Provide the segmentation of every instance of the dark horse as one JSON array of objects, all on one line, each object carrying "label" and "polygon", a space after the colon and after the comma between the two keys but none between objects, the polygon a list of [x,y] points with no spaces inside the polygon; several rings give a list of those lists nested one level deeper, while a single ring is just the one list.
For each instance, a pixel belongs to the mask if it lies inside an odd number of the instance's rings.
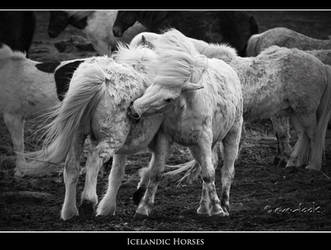
[{"label": "dark horse", "polygon": [[203,40],[209,43],[226,43],[235,48],[240,56],[245,56],[245,53],[247,42],[251,35],[258,33],[258,26],[254,17],[247,14],[248,13],[237,11],[119,11],[115,22],[113,26],[113,32],[115,36],[120,37],[124,32],[127,29],[137,21],[143,25],[151,32],[160,33],[170,28],[174,28],[182,32],[187,36],[197,39]]},{"label": "dark horse", "polygon": [[34,12],[30,11],[0,11],[0,42],[8,45],[11,49],[24,52],[28,55],[28,52],[31,45],[35,28],[36,20]]},{"label": "dark horse", "polygon": [[51,10],[50,15],[48,30],[48,34],[51,38],[55,38],[56,37],[69,25],[71,25],[79,29],[84,29],[87,25],[88,14],[91,12],[86,12],[86,16],[81,16],[71,15],[69,12],[65,11],[52,11]]}]

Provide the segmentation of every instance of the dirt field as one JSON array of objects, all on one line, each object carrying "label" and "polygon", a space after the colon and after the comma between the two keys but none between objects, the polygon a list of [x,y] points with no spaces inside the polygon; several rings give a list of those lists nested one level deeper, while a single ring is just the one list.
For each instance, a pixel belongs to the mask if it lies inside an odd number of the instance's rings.
[{"label": "dirt field", "polygon": [[[148,164],[149,154],[140,154],[129,157],[126,174],[126,179],[119,191],[116,216],[99,219],[86,215],[66,222],[60,221],[60,211],[64,196],[64,188],[62,176],[16,179],[12,177],[14,165],[14,157],[8,132],[1,118],[0,126],[0,230],[85,230],[116,230],[133,231],[137,230],[182,231],[214,231],[233,230],[237,231],[274,230],[306,231],[313,230],[331,230],[331,178],[331,156],[327,154],[322,173],[311,172],[304,169],[287,169],[275,167],[272,163],[276,152],[275,141],[268,122],[250,124],[245,142],[241,151],[240,157],[236,163],[236,174],[231,191],[231,214],[229,218],[207,218],[197,216],[195,212],[199,202],[201,190],[201,181],[178,188],[166,180],[162,181],[157,192],[154,212],[150,219],[143,221],[134,221],[133,217],[136,207],[132,202],[131,197],[138,181],[137,169]],[[278,26],[284,26],[313,37],[326,39],[331,33],[331,12],[252,12],[257,18],[261,31]],[[34,60],[67,59],[90,56],[93,52],[76,51],[68,53],[58,53],[53,44],[57,41],[69,39],[71,35],[83,35],[80,31],[71,27],[56,39],[50,39],[47,34],[48,12],[37,12],[37,28],[30,54]],[[167,163],[171,164],[185,162],[189,157],[184,148],[176,146],[172,151]],[[28,191],[47,192],[49,196],[38,198],[15,196],[2,196],[9,191]],[[28,122],[26,134],[26,150],[32,150],[38,147],[34,139],[29,137],[33,131],[32,124]],[[99,176],[98,194],[100,198],[106,188],[107,174],[103,177]],[[83,187],[84,176],[81,176],[78,188],[78,198]],[[220,183],[220,169],[216,169],[216,185]],[[220,184],[218,190],[220,194]]]}]

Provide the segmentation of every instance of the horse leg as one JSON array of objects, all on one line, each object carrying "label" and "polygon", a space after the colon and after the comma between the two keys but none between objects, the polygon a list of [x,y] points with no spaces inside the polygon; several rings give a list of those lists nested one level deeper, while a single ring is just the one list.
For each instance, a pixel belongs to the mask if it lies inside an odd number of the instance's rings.
[{"label": "horse leg", "polygon": [[241,133],[242,118],[228,133],[223,140],[223,152],[224,156],[223,165],[221,169],[222,190],[221,195],[221,205],[226,215],[229,215],[230,207],[230,190],[232,182],[234,177],[235,171],[234,164],[239,152],[239,148]]},{"label": "horse leg", "polygon": [[315,114],[309,114],[311,115],[301,116],[294,116],[291,120],[294,127],[298,133],[298,140],[291,155],[290,159],[287,165],[288,166],[293,166],[299,167],[306,164],[310,158],[309,156],[309,152],[311,152],[312,148],[312,143],[311,141],[314,135],[317,123]]},{"label": "horse leg", "polygon": [[210,202],[210,198],[208,190],[208,188],[205,182],[203,182],[202,185],[202,190],[200,202],[199,201],[199,206],[197,210],[197,214],[204,215],[210,215],[210,206],[211,206]]},{"label": "horse leg", "polygon": [[78,215],[78,211],[76,205],[76,187],[78,180],[80,172],[80,155],[82,154],[84,141],[84,136],[79,135],[74,138],[74,142],[66,158],[63,176],[65,185],[65,197],[61,212],[61,217],[63,220],[67,220],[73,217]]},{"label": "horse leg", "polygon": [[294,147],[294,149],[286,166],[287,167],[291,166],[300,167],[308,163],[309,149],[309,139],[306,134],[302,123],[297,117],[293,116],[292,118],[291,116],[291,122],[295,130],[296,130],[298,139]]},{"label": "horse leg", "polygon": [[165,165],[166,158],[168,154],[170,143],[167,137],[163,134],[160,131],[156,136],[153,147],[152,145],[154,154],[151,160],[149,175],[149,181],[144,195],[140,202],[135,215],[136,218],[142,217],[149,216],[154,203],[156,191],[162,175]]},{"label": "horse leg", "polygon": [[[309,143],[308,139],[305,134],[304,129],[304,128],[301,123],[296,116],[292,116],[291,118],[291,122],[297,134],[298,139],[297,140],[292,151],[289,159],[286,165],[286,167],[300,167],[303,159],[303,153],[305,146]],[[300,158],[301,160],[298,159]]]},{"label": "horse leg", "polygon": [[85,183],[84,188],[81,194],[81,200],[80,209],[84,211],[84,213],[91,213],[91,211],[94,211],[98,202],[98,197],[96,191],[98,174],[103,164],[103,160],[99,155],[99,151],[96,147],[96,143],[91,140],[90,139],[90,144],[89,146],[87,160],[85,168],[86,168]]},{"label": "horse leg", "polygon": [[[210,215],[210,199],[208,189],[205,182],[202,182],[202,190],[201,197],[197,211],[198,214],[205,215]],[[212,152],[212,161],[215,170],[221,162],[223,158],[223,145],[221,141],[218,141],[214,146]],[[192,155],[196,154],[197,156],[199,152],[194,152],[195,148],[190,148]]]},{"label": "horse leg", "polygon": [[108,179],[108,187],[106,193],[100,202],[97,208],[97,216],[104,216],[109,214],[114,215],[115,215],[116,207],[116,197],[124,175],[125,171],[125,169],[126,155],[118,154],[114,154],[113,157],[112,166]]},{"label": "horse leg", "polygon": [[289,143],[289,136],[290,138],[289,131],[289,122],[288,117],[272,117],[271,119],[274,131],[275,131],[277,139],[278,146],[278,150],[277,155],[274,160],[274,164],[278,166],[285,166],[288,160],[291,153],[291,147]]},{"label": "horse leg", "polygon": [[134,204],[138,206],[141,200],[145,193],[148,182],[149,181],[150,175],[149,175],[153,164],[154,164],[155,155],[153,151],[152,150],[152,155],[151,159],[149,163],[149,166],[141,169],[139,171],[140,180],[137,186],[137,189],[133,195],[133,200]]},{"label": "horse leg", "polygon": [[14,151],[16,155],[16,161],[15,176],[23,176],[24,174],[24,168],[26,168],[25,163],[25,159],[23,155],[22,154],[24,151],[24,120],[22,116],[8,113],[4,113],[3,115],[4,121],[11,136]]},{"label": "horse leg", "polygon": [[[204,136],[200,141],[198,146],[191,147],[194,153],[194,157],[199,163],[201,167],[202,177],[205,186],[202,187],[206,189],[210,199],[210,215],[215,215],[224,216],[228,215],[223,210],[221,206],[220,200],[217,194],[215,184],[215,170],[213,164],[212,159],[211,136]],[[205,200],[201,196],[200,205],[197,210],[197,214],[205,210],[206,203],[204,202]],[[206,196],[203,191],[202,194]]]}]

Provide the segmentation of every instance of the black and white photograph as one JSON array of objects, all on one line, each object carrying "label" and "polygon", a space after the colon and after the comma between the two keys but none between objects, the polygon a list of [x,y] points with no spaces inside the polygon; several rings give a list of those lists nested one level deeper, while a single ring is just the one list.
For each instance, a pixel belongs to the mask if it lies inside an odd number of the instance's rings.
[{"label": "black and white photograph", "polygon": [[[0,9],[0,232],[226,232],[331,232],[331,9],[277,10],[265,9],[76,9]],[[204,245],[207,241],[192,234],[190,238],[149,239],[127,238],[125,245]]]}]

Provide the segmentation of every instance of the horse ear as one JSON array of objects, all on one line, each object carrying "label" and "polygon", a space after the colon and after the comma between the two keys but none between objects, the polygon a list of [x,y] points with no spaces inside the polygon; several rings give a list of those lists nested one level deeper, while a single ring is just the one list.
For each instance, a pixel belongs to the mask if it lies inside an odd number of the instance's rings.
[{"label": "horse ear", "polygon": [[141,41],[144,46],[146,43],[146,39],[144,35],[142,35]]},{"label": "horse ear", "polygon": [[198,90],[204,88],[204,86],[198,83],[187,82],[185,83],[184,84],[184,85],[182,89],[183,93],[185,91],[193,91]]}]

